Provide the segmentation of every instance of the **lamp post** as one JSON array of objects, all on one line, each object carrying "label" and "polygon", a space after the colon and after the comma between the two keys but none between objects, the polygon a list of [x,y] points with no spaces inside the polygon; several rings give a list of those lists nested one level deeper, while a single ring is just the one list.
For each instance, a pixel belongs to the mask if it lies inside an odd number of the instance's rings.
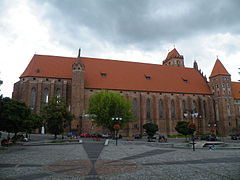
[{"label": "lamp post", "polygon": [[217,124],[214,122],[210,122],[209,121],[208,126],[210,129],[210,133],[213,134],[213,132],[216,136],[215,132],[215,128],[216,130]]},{"label": "lamp post", "polygon": [[114,121],[114,126],[113,127],[115,131],[116,147],[117,145],[117,138],[118,140],[117,134],[120,128],[119,121],[122,121],[122,118],[120,117],[114,117],[113,116],[112,121]]},{"label": "lamp post", "polygon": [[191,142],[193,149],[194,152],[195,150],[195,143],[196,145],[195,140],[194,133],[196,129],[196,126],[194,120],[195,122],[195,117],[196,119],[199,115],[200,116],[197,112],[191,111],[187,111],[183,113],[184,117],[187,118],[190,114],[191,121],[188,126],[192,132],[192,144]]}]

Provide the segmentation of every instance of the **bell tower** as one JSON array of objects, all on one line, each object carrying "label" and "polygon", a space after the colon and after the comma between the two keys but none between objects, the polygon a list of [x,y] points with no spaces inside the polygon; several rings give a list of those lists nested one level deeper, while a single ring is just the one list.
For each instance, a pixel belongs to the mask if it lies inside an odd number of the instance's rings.
[{"label": "bell tower", "polygon": [[[209,85],[212,91],[213,92],[215,105],[216,120],[217,127],[218,133],[224,135],[228,135],[232,129],[236,126],[234,122],[235,116],[234,105],[234,101],[233,97],[232,90],[231,76],[225,68],[219,59],[217,59],[211,74],[209,78],[210,80]],[[212,123],[214,122],[210,122],[208,123]]]},{"label": "bell tower", "polygon": [[84,82],[85,66],[80,56],[81,54],[81,49],[79,49],[78,56],[72,66],[72,80],[71,103],[71,112],[73,113],[75,117],[72,123],[71,127],[73,131],[82,132],[82,122],[81,115],[83,114],[84,110]]},{"label": "bell tower", "polygon": [[173,66],[184,67],[184,57],[178,53],[178,51],[174,48],[173,50],[169,52],[166,58],[163,62],[163,65]]}]

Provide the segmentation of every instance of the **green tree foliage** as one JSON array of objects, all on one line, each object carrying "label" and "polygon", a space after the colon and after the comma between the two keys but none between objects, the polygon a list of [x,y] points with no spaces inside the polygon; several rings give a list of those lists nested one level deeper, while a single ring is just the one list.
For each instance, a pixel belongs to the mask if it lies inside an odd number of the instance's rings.
[{"label": "green tree foliage", "polygon": [[43,106],[41,113],[42,117],[44,120],[46,124],[47,131],[55,135],[55,138],[57,138],[57,135],[63,133],[65,128],[69,125],[70,125],[73,118],[72,114],[69,112],[66,104],[62,98],[58,97],[54,96],[56,97],[51,98],[48,103]]},{"label": "green tree foliage", "polygon": [[19,132],[31,132],[31,130],[36,128],[40,126],[38,126],[41,122],[40,118],[38,118],[38,123],[36,123],[36,118],[32,118],[38,116],[34,114],[33,114],[30,109],[25,103],[12,99],[8,98],[3,98],[1,95],[0,100],[0,129],[4,131],[11,132],[12,132],[16,134]]},{"label": "green tree foliage", "polygon": [[149,138],[149,139],[153,139],[152,138],[159,129],[158,130],[158,125],[153,123],[147,123],[143,125],[143,129],[145,129],[145,131],[147,134]]},{"label": "green tree foliage", "polygon": [[177,132],[183,135],[188,136],[186,135],[191,135],[196,131],[196,127],[194,123],[189,122],[185,121],[178,121],[176,126],[175,129]]},{"label": "green tree foliage", "polygon": [[40,128],[42,125],[42,117],[40,115],[33,113],[31,113],[28,118],[24,120],[24,132],[29,133],[33,132],[32,131],[32,130]]},{"label": "green tree foliage", "polygon": [[[132,103],[124,97],[119,94],[120,93],[109,91],[100,91],[91,96],[89,102],[88,114],[93,114],[95,115],[94,119],[94,123],[98,126],[100,126],[107,129],[111,132],[115,131],[114,130],[113,126],[117,123],[119,124],[122,129],[125,125],[133,121],[133,114]],[[117,122],[112,120],[113,117],[121,117],[122,119],[121,121],[117,121]]]}]

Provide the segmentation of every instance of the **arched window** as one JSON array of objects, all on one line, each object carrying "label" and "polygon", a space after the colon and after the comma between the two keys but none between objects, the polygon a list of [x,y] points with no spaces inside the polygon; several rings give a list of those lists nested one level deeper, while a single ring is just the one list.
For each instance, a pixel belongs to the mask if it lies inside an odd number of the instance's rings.
[{"label": "arched window", "polygon": [[159,103],[159,119],[163,119],[163,102],[160,98]]},{"label": "arched window", "polygon": [[177,66],[180,66],[180,61],[178,59],[177,64]]},{"label": "arched window", "polygon": [[150,106],[150,99],[147,99],[146,104],[146,118],[147,120],[151,120]]},{"label": "arched window", "polygon": [[175,119],[175,104],[173,99],[171,102],[171,119]]},{"label": "arched window", "polygon": [[34,110],[36,105],[36,88],[32,88],[31,91],[31,97],[30,104],[30,108]]},{"label": "arched window", "polygon": [[56,97],[60,98],[59,97],[61,96],[61,92],[60,88],[57,88],[56,93]]},{"label": "arched window", "polygon": [[231,104],[227,103],[227,110],[228,116],[231,116],[231,112],[230,105]]},{"label": "arched window", "polygon": [[196,113],[197,111],[196,106],[196,102],[197,101],[193,100],[193,110],[192,108],[193,113]]},{"label": "arched window", "polygon": [[136,118],[137,116],[137,100],[138,99],[134,98],[132,103],[133,105],[133,113]]},{"label": "arched window", "polygon": [[184,99],[182,102],[182,112],[185,113],[186,113],[186,103]]},{"label": "arched window", "polygon": [[44,102],[47,103],[48,103],[49,97],[49,93],[48,88],[45,88],[44,91]]},{"label": "arched window", "polygon": [[206,102],[204,100],[203,102],[204,114],[204,118],[207,118],[206,106]]}]

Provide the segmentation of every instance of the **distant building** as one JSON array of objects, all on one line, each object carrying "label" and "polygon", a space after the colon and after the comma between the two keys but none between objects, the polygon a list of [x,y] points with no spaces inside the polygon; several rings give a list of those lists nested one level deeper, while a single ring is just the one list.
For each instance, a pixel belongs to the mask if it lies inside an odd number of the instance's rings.
[{"label": "distant building", "polygon": [[132,102],[134,111],[137,121],[128,125],[125,129],[122,130],[121,134],[128,135],[143,133],[142,125],[147,122],[153,122],[159,125],[160,133],[169,135],[178,134],[175,130],[176,123],[181,120],[194,121],[197,126],[197,133],[205,134],[211,131],[215,133],[226,135],[231,133],[232,129],[239,125],[240,109],[240,82],[231,82],[231,76],[220,61],[221,60],[217,59],[208,82],[207,79],[199,69],[196,60],[193,68],[186,68],[184,65],[184,57],[174,48],[167,56],[162,65],[158,64],[151,64],[112,60],[83,57],[79,54],[77,58],[62,57],[42,55],[34,55],[26,69],[20,77],[20,81],[14,84],[13,98],[20,100],[28,104],[35,112],[39,113],[42,105],[55,95],[62,96],[66,101],[75,117],[70,130],[77,132],[87,132],[89,133],[105,131],[100,128],[93,127],[89,117],[83,116],[87,111],[89,97],[96,92],[105,89],[119,92]]}]

